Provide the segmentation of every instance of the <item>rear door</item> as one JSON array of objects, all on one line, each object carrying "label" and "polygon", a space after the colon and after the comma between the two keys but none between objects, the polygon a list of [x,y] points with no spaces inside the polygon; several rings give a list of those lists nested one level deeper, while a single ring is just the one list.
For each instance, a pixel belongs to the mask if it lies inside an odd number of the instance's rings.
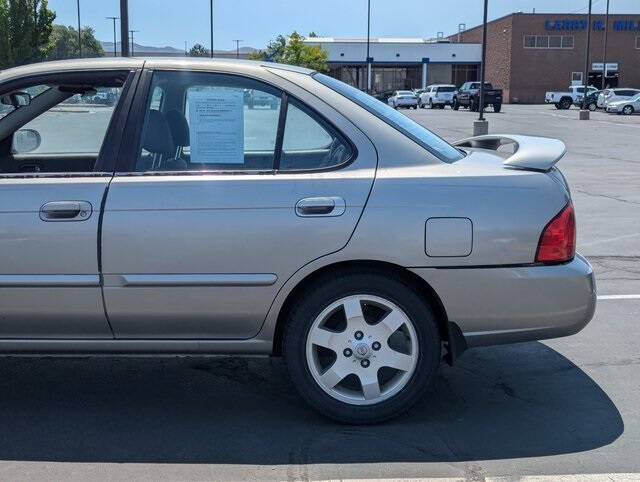
[{"label": "rear door", "polygon": [[[116,338],[249,338],[256,335],[278,290],[294,272],[310,261],[343,248],[354,231],[372,185],[377,159],[372,143],[347,119],[314,96],[288,83],[285,94],[278,84],[286,82],[271,73],[252,69],[246,74],[154,71],[147,93],[141,99],[137,124],[127,130],[141,132],[110,186],[104,214],[102,242],[105,304]],[[257,97],[269,100],[256,105],[250,102]]]},{"label": "rear door", "polygon": [[[30,93],[32,98],[28,106],[5,109],[0,118],[0,338],[111,338],[112,334],[105,315],[100,284],[98,244],[101,205],[113,172],[115,157],[113,147],[119,145],[120,117],[127,96],[122,94],[133,81],[134,74],[127,72],[83,72],[47,76],[43,79],[25,79],[4,87]],[[92,100],[94,92],[111,88],[117,95],[109,105],[98,105]]]}]

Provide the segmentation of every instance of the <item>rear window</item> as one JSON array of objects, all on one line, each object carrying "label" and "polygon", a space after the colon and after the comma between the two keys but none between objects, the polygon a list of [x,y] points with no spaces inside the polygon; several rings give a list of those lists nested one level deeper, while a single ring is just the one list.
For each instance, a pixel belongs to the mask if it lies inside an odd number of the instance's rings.
[{"label": "rear window", "polygon": [[435,90],[438,92],[453,92],[455,91],[455,87],[451,86],[448,86],[444,87],[439,87]]},{"label": "rear window", "polygon": [[410,119],[410,118],[371,96],[343,82],[323,74],[315,73],[313,78],[328,87],[342,95],[393,127],[445,162],[454,162],[464,157],[462,153],[437,135]]}]

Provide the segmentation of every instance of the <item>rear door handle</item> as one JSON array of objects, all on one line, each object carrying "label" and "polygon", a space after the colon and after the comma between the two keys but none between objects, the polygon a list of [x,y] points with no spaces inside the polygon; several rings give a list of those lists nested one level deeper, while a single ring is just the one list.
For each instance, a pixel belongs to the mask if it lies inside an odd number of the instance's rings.
[{"label": "rear door handle", "polygon": [[332,217],[342,215],[345,211],[346,205],[344,199],[340,197],[310,197],[299,200],[296,205],[295,210],[297,215],[303,217]]},{"label": "rear door handle", "polygon": [[52,201],[42,205],[39,212],[41,220],[49,222],[56,221],[83,221],[89,219],[92,213],[92,206],[90,202],[86,201]]}]

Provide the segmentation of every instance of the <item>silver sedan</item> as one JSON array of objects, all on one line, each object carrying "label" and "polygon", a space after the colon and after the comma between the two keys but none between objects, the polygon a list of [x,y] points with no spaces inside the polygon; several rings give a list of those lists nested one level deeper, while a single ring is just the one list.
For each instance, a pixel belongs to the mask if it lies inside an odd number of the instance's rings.
[{"label": "silver sedan", "polygon": [[640,93],[633,97],[628,99],[614,101],[607,104],[606,111],[610,113],[616,113],[620,114],[631,115],[636,112],[640,112]]},{"label": "silver sedan", "polygon": [[[591,265],[575,251],[575,216],[568,185],[556,166],[566,149],[557,139],[493,135],[464,139],[452,145],[380,101],[329,76],[295,67],[266,63],[200,59],[115,59],[41,63],[0,73],[0,185],[0,353],[9,354],[114,355],[254,354],[284,356],[292,379],[304,399],[327,416],[349,423],[376,423],[406,411],[424,394],[442,361],[451,364],[469,347],[565,336],[578,332],[589,322],[595,310],[596,292]],[[113,94],[113,106],[93,102],[103,91]]]}]

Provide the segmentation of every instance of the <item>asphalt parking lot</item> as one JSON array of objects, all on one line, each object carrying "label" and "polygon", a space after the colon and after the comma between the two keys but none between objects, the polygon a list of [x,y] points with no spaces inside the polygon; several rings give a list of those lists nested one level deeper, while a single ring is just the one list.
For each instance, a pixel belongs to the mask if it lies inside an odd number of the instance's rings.
[{"label": "asphalt parking lot", "polygon": [[[487,112],[491,133],[516,133],[558,137],[566,142],[569,152],[559,164],[571,185],[578,222],[578,250],[589,258],[596,271],[600,299],[594,320],[579,334],[563,339],[469,350],[454,368],[443,366],[431,392],[405,416],[379,426],[353,427],[336,424],[315,413],[298,397],[288,379],[281,359],[256,358],[98,358],[94,359],[0,358],[0,478],[5,480],[62,479],[86,480],[163,479],[337,479],[455,477],[476,480],[492,477],[625,473],[634,479],[640,471],[640,298],[624,297],[640,294],[640,116],[624,117],[596,112],[588,122],[577,120],[578,110],[559,111],[551,106],[504,106],[502,113]],[[474,113],[447,109],[403,111],[450,141],[471,135]]]}]

